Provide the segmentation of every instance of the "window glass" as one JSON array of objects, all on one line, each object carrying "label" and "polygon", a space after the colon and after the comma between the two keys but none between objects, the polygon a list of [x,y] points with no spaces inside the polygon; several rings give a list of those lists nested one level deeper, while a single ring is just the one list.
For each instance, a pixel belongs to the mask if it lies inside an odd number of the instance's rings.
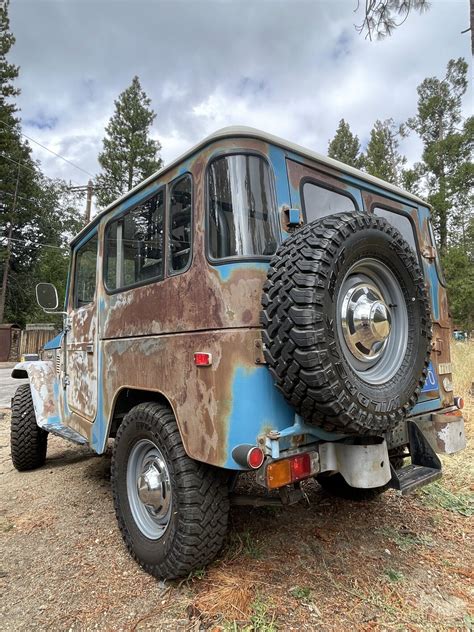
[{"label": "window glass", "polygon": [[303,186],[303,195],[304,207],[306,215],[306,222],[309,223],[315,220],[335,213],[346,212],[352,212],[357,210],[353,200],[347,196],[314,184],[310,182],[306,182]]},{"label": "window glass", "polygon": [[164,217],[164,190],[141,204],[116,221],[109,224],[106,231],[105,264],[105,281],[108,289],[115,289],[127,287],[135,284],[162,277],[163,273],[163,239]]},{"label": "window glass", "polygon": [[75,307],[81,307],[91,303],[94,299],[96,284],[96,272],[97,256],[98,238],[96,234],[84,244],[76,253],[75,276],[74,303]]},{"label": "window glass", "polygon": [[416,243],[412,225],[408,217],[402,215],[389,210],[377,207],[373,207],[373,213],[376,215],[384,218],[401,233],[403,237],[416,253]]},{"label": "window glass", "polygon": [[169,237],[169,266],[170,272],[178,272],[184,270],[188,265],[191,255],[192,234],[191,230],[192,226],[192,182],[190,176],[186,176],[173,184],[170,194],[170,214]]},{"label": "window glass", "polygon": [[274,204],[269,171],[267,163],[260,157],[248,155],[234,155],[221,158],[211,163],[208,176],[209,210],[210,215],[209,228],[210,254],[214,259],[237,256],[253,256],[272,255],[276,250],[279,231],[277,213]]}]

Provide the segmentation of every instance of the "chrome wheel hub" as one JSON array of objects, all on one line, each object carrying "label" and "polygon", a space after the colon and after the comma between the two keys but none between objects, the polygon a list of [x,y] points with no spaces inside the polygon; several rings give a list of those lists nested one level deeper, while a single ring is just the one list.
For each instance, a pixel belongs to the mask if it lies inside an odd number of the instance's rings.
[{"label": "chrome wheel hub", "polygon": [[374,286],[366,283],[359,283],[348,290],[343,298],[341,310],[342,328],[345,341],[350,351],[355,357],[364,362],[371,362],[382,354],[391,330],[391,314],[380,293]]},{"label": "chrome wheel hub", "polygon": [[170,476],[166,462],[159,448],[151,441],[147,439],[142,439],[135,444],[131,450],[127,467],[127,492],[131,512],[138,527],[143,534],[150,539],[159,539],[168,526],[171,514],[172,496]]},{"label": "chrome wheel hub", "polygon": [[353,372],[363,381],[374,386],[384,384],[394,376],[403,362],[407,349],[409,325],[405,294],[395,273],[383,262],[374,258],[362,258],[355,262],[346,273],[339,288],[337,299],[337,328],[343,356]]}]

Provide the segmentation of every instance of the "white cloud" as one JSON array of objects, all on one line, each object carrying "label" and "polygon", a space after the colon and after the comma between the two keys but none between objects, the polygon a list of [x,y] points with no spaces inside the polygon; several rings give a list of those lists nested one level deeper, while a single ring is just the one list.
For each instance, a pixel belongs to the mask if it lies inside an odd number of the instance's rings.
[{"label": "white cloud", "polygon": [[[225,125],[240,124],[258,127],[324,153],[341,117],[345,118],[364,143],[375,120],[392,117],[399,123],[416,112],[416,86],[427,76],[443,74],[449,58],[463,56],[470,60],[469,34],[459,35],[468,23],[468,0],[435,1],[425,15],[414,14],[389,38],[381,42],[368,42],[353,29],[356,0],[323,1],[201,1],[151,2],[18,0],[10,5],[11,27],[17,39],[11,58],[21,66],[19,103],[26,133],[90,172],[98,172],[97,154],[100,150],[106,124],[113,111],[113,100],[129,85],[133,75],[138,74],[157,114],[152,134],[162,142],[162,155],[167,163],[209,133]],[[46,174],[85,183],[88,176],[34,145],[34,155],[41,160]],[[410,162],[419,159],[420,143],[413,135],[401,145]],[[40,128],[34,122],[54,121],[53,125]],[[472,105],[472,87],[465,111]]]}]

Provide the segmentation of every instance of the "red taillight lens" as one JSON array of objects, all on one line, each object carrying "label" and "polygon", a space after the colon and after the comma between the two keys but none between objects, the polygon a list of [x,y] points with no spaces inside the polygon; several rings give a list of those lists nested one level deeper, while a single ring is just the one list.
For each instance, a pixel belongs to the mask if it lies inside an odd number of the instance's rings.
[{"label": "red taillight lens", "polygon": [[454,403],[456,407],[460,410],[462,410],[464,407],[464,399],[461,397],[454,397]]},{"label": "red taillight lens", "polygon": [[263,464],[264,458],[264,454],[261,449],[257,447],[253,447],[247,454],[247,460],[248,466],[253,469],[257,469]]},{"label": "red taillight lens", "polygon": [[303,454],[293,457],[291,460],[291,466],[292,480],[298,480],[309,476],[311,472],[311,462],[309,454]]},{"label": "red taillight lens", "polygon": [[209,353],[201,352],[197,352],[195,353],[194,354],[194,361],[196,366],[210,366],[212,363],[212,355]]}]

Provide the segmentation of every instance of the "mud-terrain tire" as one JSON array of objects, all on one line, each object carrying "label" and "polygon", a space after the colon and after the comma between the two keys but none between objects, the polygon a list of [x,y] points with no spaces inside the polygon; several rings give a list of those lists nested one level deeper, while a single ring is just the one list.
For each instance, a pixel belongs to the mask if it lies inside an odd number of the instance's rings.
[{"label": "mud-terrain tire", "polygon": [[[393,428],[415,404],[425,380],[430,356],[431,326],[428,295],[415,253],[397,230],[382,217],[357,212],[336,214],[314,221],[296,232],[284,241],[271,261],[262,297],[262,315],[264,355],[277,386],[289,402],[305,421],[331,431],[360,435],[377,435]],[[380,358],[375,360],[368,355],[359,360],[355,354],[360,353],[351,343],[352,330],[345,325],[342,316],[344,305],[349,306],[355,291],[367,298],[367,288],[374,288],[389,315],[387,320],[389,333],[377,347]]]},{"label": "mud-terrain tire", "polygon": [[[111,478],[116,516],[124,540],[133,558],[149,573],[161,579],[168,579],[186,576],[191,572],[210,563],[220,551],[226,536],[229,508],[228,482],[224,472],[192,459],[185,453],[173,412],[163,404],[151,402],[137,405],[125,417],[118,430],[114,446],[111,469]],[[143,483],[145,472],[151,467],[154,473],[159,472],[159,492],[153,500],[154,506],[145,504],[140,494],[140,486],[146,487],[147,494],[151,487]]]},{"label": "mud-terrain tire", "polygon": [[48,433],[37,425],[35,413],[29,384],[23,384],[17,389],[12,401],[11,424],[11,456],[14,467],[19,471],[24,471],[36,469],[44,465],[46,457]]},{"label": "mud-terrain tire", "polygon": [[[363,489],[365,488],[355,488],[349,485],[340,473],[331,474],[327,473],[321,473],[315,477],[317,481],[324,490],[333,496],[355,501],[368,501],[373,500],[390,488],[389,482],[385,485],[373,488]],[[398,469],[402,467],[404,461],[403,457],[391,456],[390,462],[394,469]]]}]

